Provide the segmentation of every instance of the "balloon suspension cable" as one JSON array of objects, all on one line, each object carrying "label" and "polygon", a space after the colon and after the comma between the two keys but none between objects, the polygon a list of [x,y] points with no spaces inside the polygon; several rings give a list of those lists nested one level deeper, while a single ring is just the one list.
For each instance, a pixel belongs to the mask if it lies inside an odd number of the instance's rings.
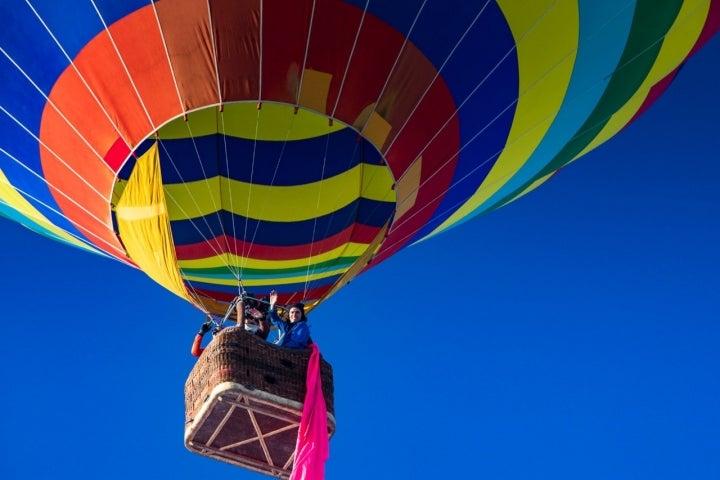
[{"label": "balloon suspension cable", "polygon": [[219,322],[215,322],[218,327],[223,327],[224,323],[230,316],[235,309],[238,303],[243,301],[244,297],[244,294],[240,294],[233,299],[230,303],[228,307],[227,311],[225,315]]},{"label": "balloon suspension cable", "polygon": [[225,314],[223,318],[218,322],[214,322],[218,328],[222,328],[225,322],[236,308],[239,302],[243,302],[248,296],[248,294],[244,287],[240,278],[238,278],[238,295],[231,301]]},{"label": "balloon suspension cable", "polygon": [[238,296],[240,296],[244,300],[247,296],[247,292],[244,287],[241,277],[239,277],[238,280]]}]

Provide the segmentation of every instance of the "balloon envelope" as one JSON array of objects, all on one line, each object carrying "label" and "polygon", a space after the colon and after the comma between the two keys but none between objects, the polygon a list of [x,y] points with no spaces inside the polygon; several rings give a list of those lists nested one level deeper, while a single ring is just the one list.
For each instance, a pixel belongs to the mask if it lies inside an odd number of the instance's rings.
[{"label": "balloon envelope", "polygon": [[206,310],[220,313],[241,287],[263,293],[276,288],[282,303],[303,300],[314,306],[363,271],[409,245],[509,203],[545,182],[559,169],[611,138],[640,114],[666,89],[685,60],[716,32],[720,23],[720,1],[473,1],[207,0],[6,2],[0,4],[4,24],[0,38],[0,214],[51,238],[139,267],[165,287]]}]

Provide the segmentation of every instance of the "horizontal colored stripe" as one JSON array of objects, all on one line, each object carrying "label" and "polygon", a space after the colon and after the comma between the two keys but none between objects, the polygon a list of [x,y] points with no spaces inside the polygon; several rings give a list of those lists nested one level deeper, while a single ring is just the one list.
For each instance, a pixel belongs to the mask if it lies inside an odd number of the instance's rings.
[{"label": "horizontal colored stripe", "polygon": [[[311,183],[339,175],[360,164],[377,165],[382,164],[379,152],[365,140],[359,140],[357,133],[349,129],[344,129],[329,136],[284,142],[275,142],[248,140],[219,135],[159,141],[164,184],[185,183],[221,176],[240,181],[266,185],[288,186]],[[143,152],[155,140],[145,142],[136,152]],[[128,177],[129,164],[121,176]]]},{"label": "horizontal colored stripe", "polygon": [[250,255],[254,252],[250,251],[244,254],[240,252],[219,251],[205,257],[192,260],[185,260],[178,262],[184,271],[196,271],[208,269],[224,269],[231,268],[235,271],[250,269],[251,270],[284,270],[298,268],[305,268],[309,265],[322,264],[334,261],[338,258],[347,257],[357,258],[369,248],[367,244],[348,243],[328,251],[320,253],[310,245],[303,250],[297,249],[299,255],[293,258],[279,260],[275,258],[268,260],[260,259]]},{"label": "horizontal colored stripe", "polygon": [[[321,271],[311,270],[296,273],[280,271],[269,271],[265,274],[255,274],[243,271],[241,275],[243,282],[247,281],[251,281],[287,284],[288,283],[296,283],[308,281],[314,281],[330,277],[336,278],[338,275],[342,275],[347,269],[347,267],[334,268]],[[195,275],[187,275],[183,273],[183,279],[190,282],[205,282],[217,285],[235,286],[239,283],[235,275],[219,276]]]},{"label": "horizontal colored stripe", "polygon": [[379,228],[385,225],[393,213],[394,204],[359,199],[328,215],[296,222],[271,222],[253,219],[223,211],[218,212],[190,220],[177,220],[170,222],[176,245],[191,244],[205,241],[221,234],[230,235],[243,240],[266,245],[287,246],[308,244],[331,237],[355,223],[371,226]]},{"label": "horizontal colored stripe", "polygon": [[348,128],[340,122],[329,123],[327,116],[304,110],[295,111],[292,105],[280,104],[271,102],[263,103],[259,110],[255,101],[245,103],[232,103],[223,106],[222,110],[216,107],[202,109],[188,113],[186,118],[179,118],[162,127],[158,132],[158,138],[163,141],[190,138],[200,138],[220,133],[227,137],[272,142],[291,142],[325,136]]},{"label": "horizontal colored stripe", "polygon": [[[295,222],[332,214],[358,201],[374,203],[385,203],[387,208],[394,208],[395,192],[391,189],[392,184],[383,167],[358,166],[340,175],[312,184],[283,187],[258,185],[239,182],[220,177],[185,184],[165,185],[165,189],[171,221],[196,218],[212,214],[221,209],[236,214],[271,222]],[[357,220],[363,222],[362,217]]]},{"label": "horizontal colored stripe", "polygon": [[[358,257],[357,256],[351,257],[344,256],[328,261],[312,264],[309,259],[304,259],[304,265],[296,267],[280,269],[267,267],[259,268],[251,268],[244,266],[240,269],[232,267],[232,272],[229,267],[224,264],[222,266],[202,268],[189,268],[185,267],[181,269],[183,274],[189,277],[207,277],[226,278],[235,277],[235,271],[240,271],[243,276],[248,275],[257,278],[274,275],[276,272],[283,276],[296,275],[300,273],[311,272],[324,272],[337,269],[347,268],[353,264]],[[237,265],[242,263],[231,263]],[[210,263],[214,263],[211,258]]]},{"label": "horizontal colored stripe", "polygon": [[[286,246],[274,246],[257,243],[243,242],[226,235],[222,235],[193,244],[176,245],[177,258],[186,266],[192,266],[191,261],[197,259],[201,260],[215,256],[220,252],[231,252],[254,259],[273,262],[294,261],[300,258],[312,257],[313,262],[323,261],[340,255],[339,251],[354,252],[372,242],[378,232],[378,228],[357,224],[353,224],[336,234],[310,244]],[[219,265],[236,262],[220,262]]]}]

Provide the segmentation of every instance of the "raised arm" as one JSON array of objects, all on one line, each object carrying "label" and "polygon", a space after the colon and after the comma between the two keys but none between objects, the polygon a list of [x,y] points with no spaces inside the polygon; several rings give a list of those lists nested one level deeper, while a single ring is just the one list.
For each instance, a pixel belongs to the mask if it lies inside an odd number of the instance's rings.
[{"label": "raised arm", "polygon": [[269,297],[270,307],[271,310],[274,309],[277,301],[278,295],[276,291],[274,290],[273,289],[270,293]]},{"label": "raised arm", "polygon": [[283,335],[285,331],[285,324],[278,314],[276,308],[276,304],[278,296],[276,291],[272,290],[269,296],[269,300],[270,304],[269,313],[270,322],[280,330]]},{"label": "raised arm", "polygon": [[236,303],[236,326],[240,326],[244,325],[245,321],[244,311],[244,302],[241,300]]}]

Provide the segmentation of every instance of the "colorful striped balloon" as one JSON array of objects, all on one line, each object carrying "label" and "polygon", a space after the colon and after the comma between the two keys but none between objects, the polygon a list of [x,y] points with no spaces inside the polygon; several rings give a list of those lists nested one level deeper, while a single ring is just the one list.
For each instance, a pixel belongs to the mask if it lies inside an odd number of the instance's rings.
[{"label": "colorful striped balloon", "polygon": [[531,1],[419,0],[122,0],[4,0],[0,5],[0,183],[0,214],[41,234],[142,269],[157,282],[206,311],[221,314],[242,288],[262,294],[276,288],[282,303],[304,300],[313,308],[355,276],[407,246],[513,201],[548,180],[556,171],[611,138],[645,110],[668,86],[682,64],[720,28],[720,1],[700,0],[535,0]]}]

